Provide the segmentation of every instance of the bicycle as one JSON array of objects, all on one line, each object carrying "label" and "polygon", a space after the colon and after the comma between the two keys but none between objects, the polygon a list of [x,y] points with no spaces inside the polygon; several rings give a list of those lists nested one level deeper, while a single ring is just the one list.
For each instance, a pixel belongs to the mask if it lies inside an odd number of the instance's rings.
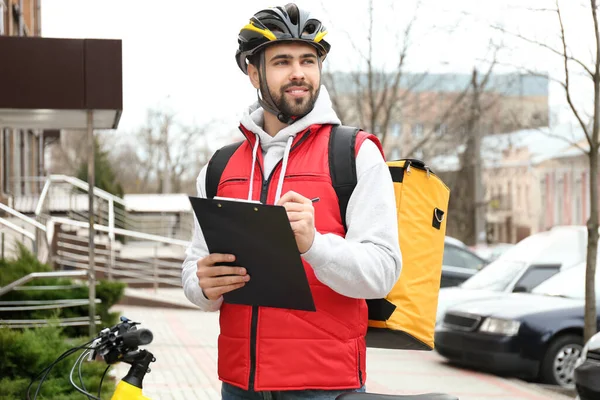
[{"label": "bicycle", "polygon": [[[142,394],[143,379],[150,370],[149,365],[157,360],[151,352],[138,347],[152,343],[153,335],[150,330],[137,328],[140,323],[132,321],[122,316],[119,323],[112,327],[102,329],[95,338],[79,346],[74,347],[66,351],[36,376],[32,380],[27,390],[27,400],[31,400],[30,392],[34,382],[41,376],[33,400],[36,400],[44,381],[54,366],[61,361],[80,350],[83,350],[73,365],[69,378],[72,386],[90,400],[101,400],[100,395],[103,382],[110,366],[122,361],[131,365],[127,374],[119,382],[110,400],[152,400]],[[458,398],[447,394],[433,393],[414,395],[392,395],[368,393],[346,393],[338,396],[336,400],[459,400]],[[99,355],[108,365],[103,374],[99,385],[97,395],[88,392],[83,383],[81,366],[85,359],[94,360]],[[77,386],[73,379],[73,374],[76,368],[78,369],[80,383],[82,387]]]}]

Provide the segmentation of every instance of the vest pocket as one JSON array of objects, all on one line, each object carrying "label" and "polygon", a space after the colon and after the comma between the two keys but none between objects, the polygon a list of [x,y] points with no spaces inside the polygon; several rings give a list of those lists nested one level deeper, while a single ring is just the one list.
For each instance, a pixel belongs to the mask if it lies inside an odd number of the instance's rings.
[{"label": "vest pocket", "polygon": [[220,182],[218,187],[220,191],[221,191],[228,187],[243,185],[247,185],[249,178],[245,177],[233,177],[224,180]]},{"label": "vest pocket", "polygon": [[327,175],[316,173],[304,173],[300,174],[286,174],[285,179],[285,180],[289,180],[293,181],[297,180],[316,181],[324,181],[328,179]]}]

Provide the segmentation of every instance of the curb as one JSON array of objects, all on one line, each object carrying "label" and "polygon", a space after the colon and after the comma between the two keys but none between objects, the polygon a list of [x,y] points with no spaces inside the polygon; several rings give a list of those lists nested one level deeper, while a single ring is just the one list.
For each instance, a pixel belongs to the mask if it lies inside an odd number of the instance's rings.
[{"label": "curb", "polygon": [[198,310],[200,308],[187,301],[180,301],[166,297],[162,298],[158,298],[154,295],[147,293],[142,293],[139,291],[126,288],[123,296],[121,300],[118,304],[121,305],[137,306],[142,307],[164,308],[179,309]]},{"label": "curb", "polygon": [[549,399],[556,400],[572,400],[576,398],[577,394],[575,390],[571,390],[560,387],[559,386],[544,384],[533,383],[527,382],[517,378],[508,378],[508,380],[517,385],[521,386],[545,396]]}]

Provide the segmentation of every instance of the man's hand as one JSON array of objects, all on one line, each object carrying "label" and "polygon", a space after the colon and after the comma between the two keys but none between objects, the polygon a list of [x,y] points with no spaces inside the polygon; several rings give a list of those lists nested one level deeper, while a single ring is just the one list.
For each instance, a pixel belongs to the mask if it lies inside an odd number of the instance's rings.
[{"label": "man's hand", "polygon": [[314,213],[314,209],[311,200],[293,191],[289,191],[282,196],[277,203],[277,205],[282,205],[286,210],[296,241],[299,250],[301,254],[306,253],[312,245],[315,236]]},{"label": "man's hand", "polygon": [[219,263],[228,262],[233,262],[235,259],[234,255],[214,253],[207,256],[201,259],[197,262],[197,276],[199,280],[199,284],[205,296],[210,300],[216,300],[225,293],[229,292],[242,287],[249,281],[250,277],[246,272],[245,268],[219,265]]}]

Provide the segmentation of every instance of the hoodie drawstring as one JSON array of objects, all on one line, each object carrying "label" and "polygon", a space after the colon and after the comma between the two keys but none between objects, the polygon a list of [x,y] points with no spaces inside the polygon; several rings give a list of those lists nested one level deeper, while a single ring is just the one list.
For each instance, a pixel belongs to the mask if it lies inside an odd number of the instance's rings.
[{"label": "hoodie drawstring", "polygon": [[[275,204],[277,203],[281,196],[282,189],[286,171],[288,162],[289,155],[295,135],[291,135],[287,140],[285,149],[283,157],[282,166],[277,188],[275,200]],[[257,158],[257,153],[259,145],[260,140],[257,134],[256,139],[253,149],[252,158],[252,162],[250,178],[248,196],[249,201],[254,200],[252,199],[253,191],[253,186],[254,174],[256,166]]]},{"label": "hoodie drawstring", "polygon": [[291,150],[293,140],[294,140],[295,135],[290,135],[287,141],[283,159],[281,171],[278,183],[275,199],[275,204],[278,202],[281,196],[282,189],[287,167],[288,162],[289,154]]},{"label": "hoodie drawstring", "polygon": [[250,201],[252,200],[254,181],[254,174],[256,166],[257,157],[257,153],[259,145],[260,140],[258,136],[259,135],[256,135],[255,142],[253,149],[252,158],[251,174],[250,176],[249,187],[248,200]]}]

